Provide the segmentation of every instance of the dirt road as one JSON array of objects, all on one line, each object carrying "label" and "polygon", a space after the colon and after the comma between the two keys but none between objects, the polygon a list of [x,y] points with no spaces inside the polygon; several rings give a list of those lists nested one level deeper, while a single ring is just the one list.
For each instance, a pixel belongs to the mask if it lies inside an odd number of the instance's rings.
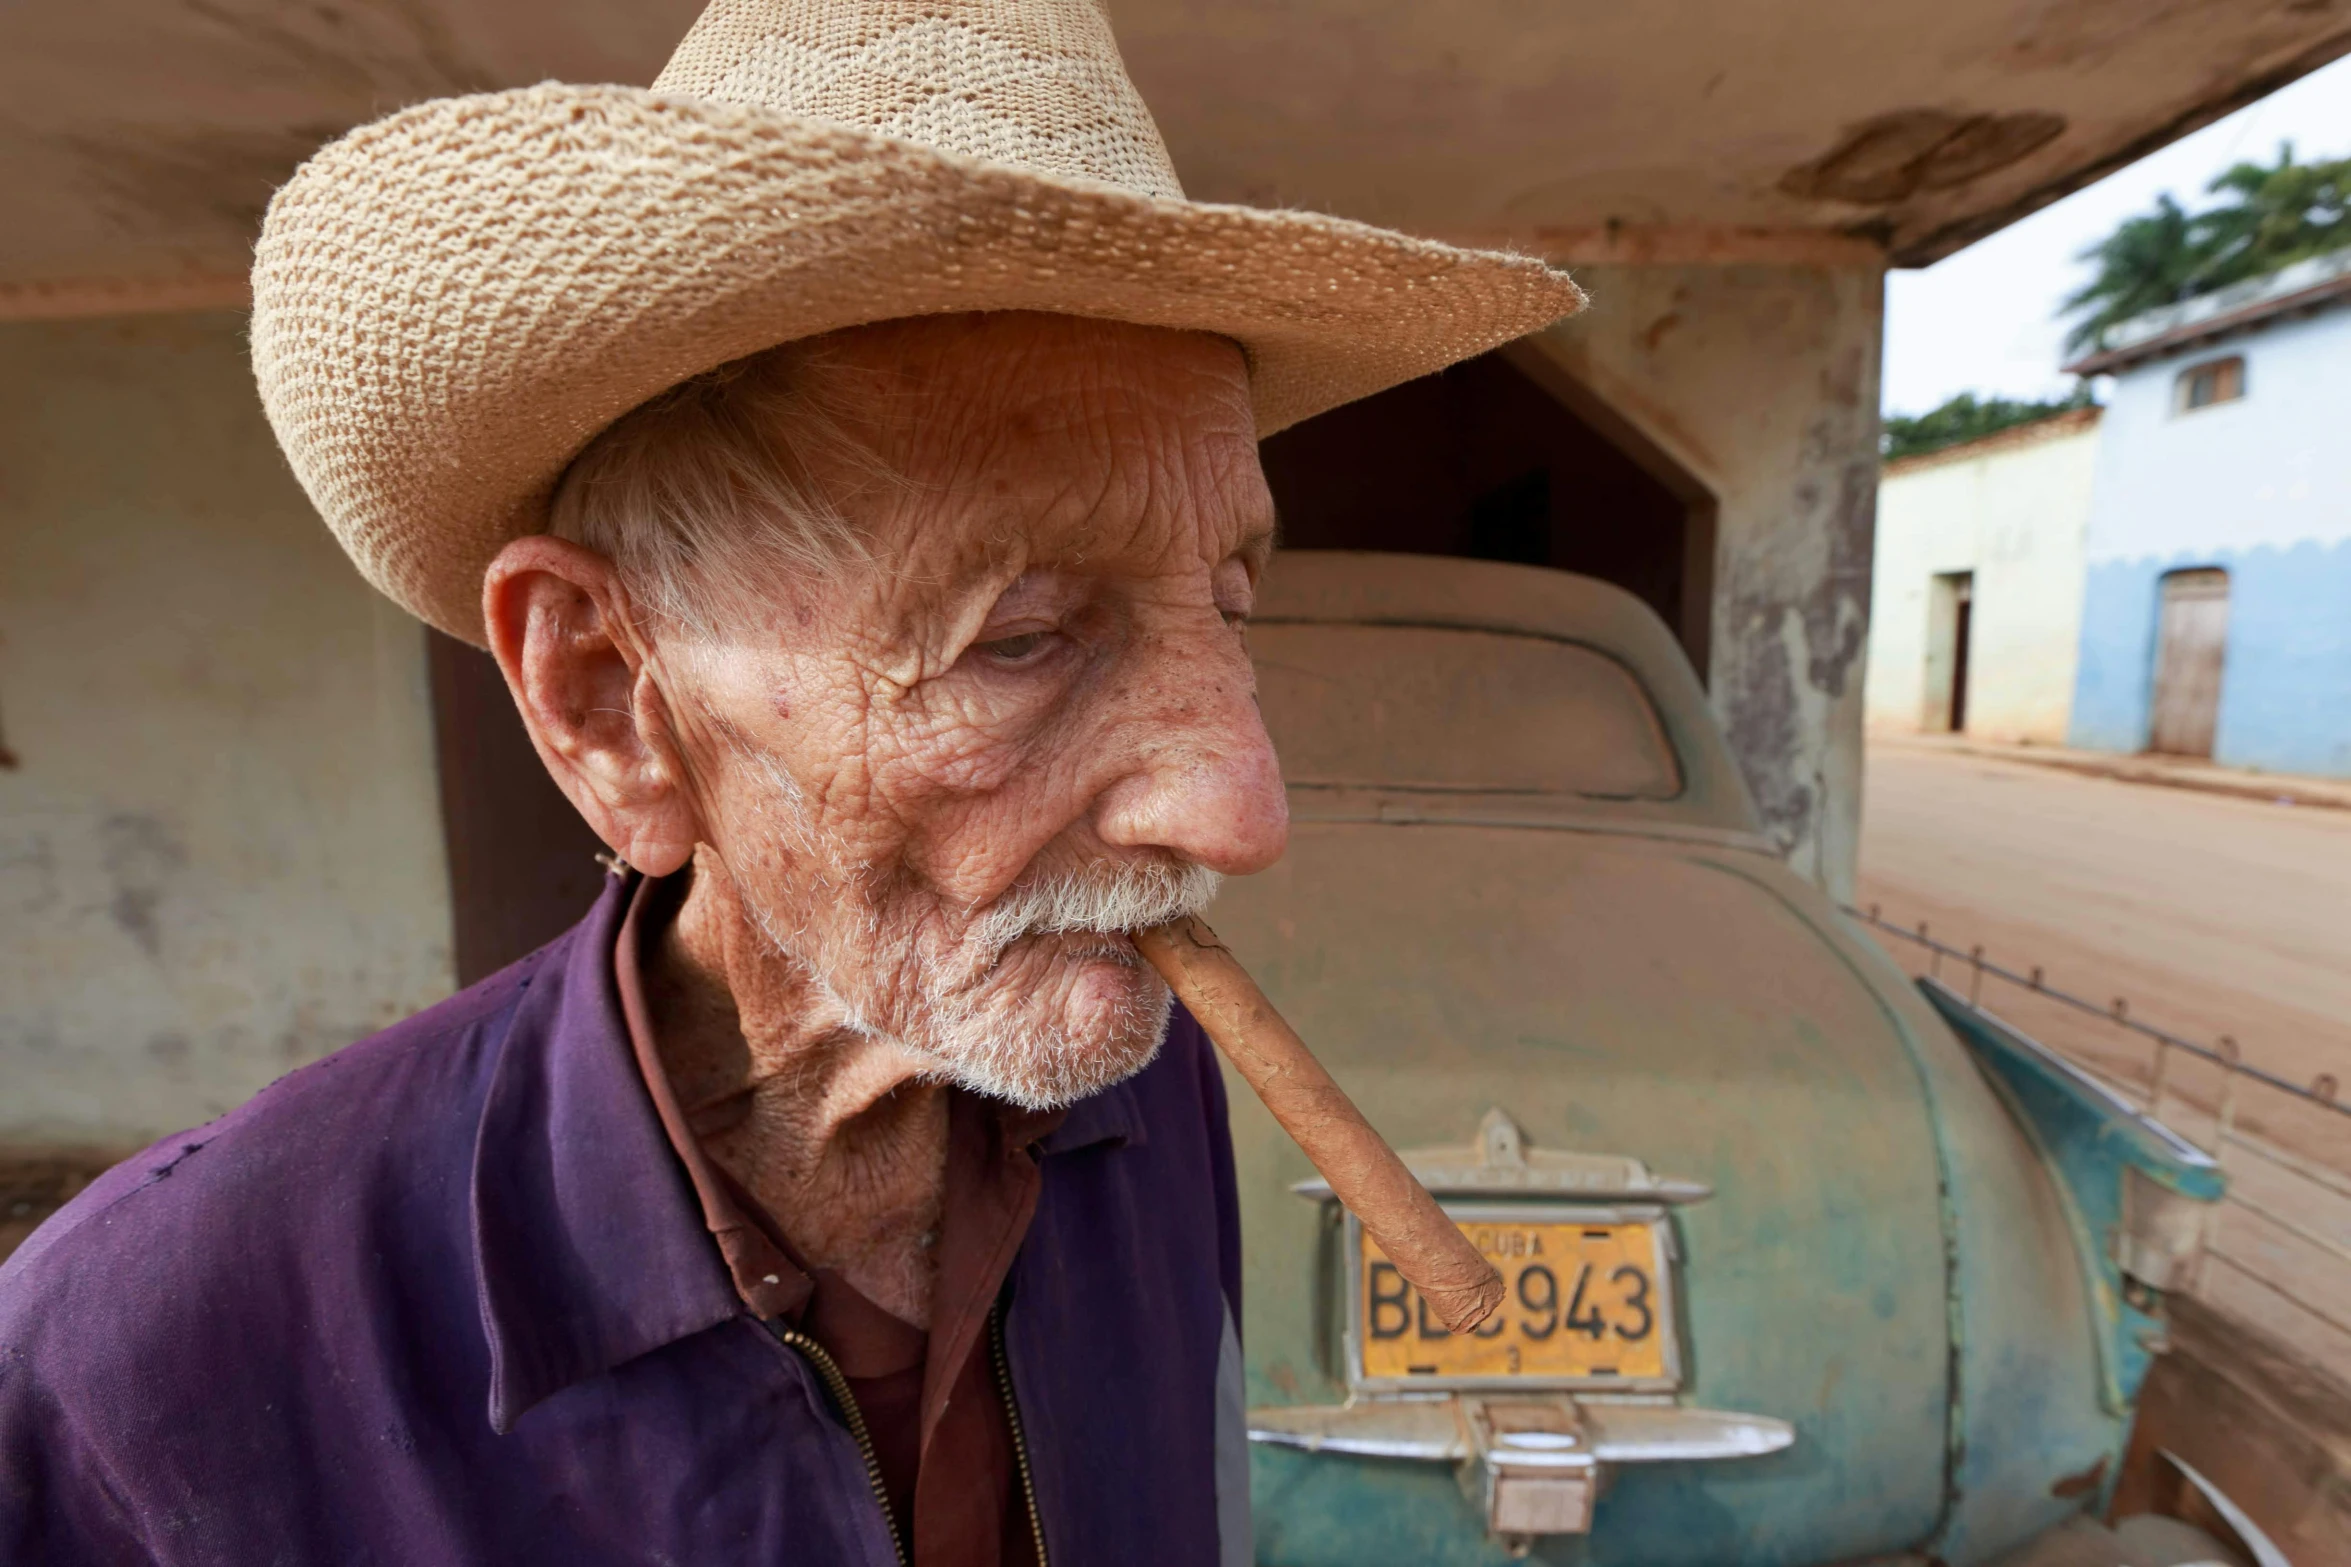
[{"label": "dirt road", "polygon": [[[2124,996],[2133,1016],[2198,1043],[2233,1036],[2247,1061],[2302,1085],[2328,1073],[2351,1089],[2351,810],[2290,806],[2102,778],[1926,747],[1876,744],[1867,756],[1859,902],[1908,929],[1925,920],[1935,938],[2022,973],[2041,966],[2050,985],[2105,1004]],[[2255,1141],[2231,1145],[2224,1159],[2233,1194],[2213,1230],[2192,1292],[2234,1320],[2259,1328],[2307,1365],[2351,1377],[2351,1118],[2240,1080],[2234,1124]],[[2148,1085],[2153,1052],[2148,1042],[2029,991],[1987,981],[1982,1002],[2032,1035],[2128,1084]],[[2174,1054],[2159,1115],[2202,1145],[2213,1146],[2222,1074]],[[1925,971],[1921,950],[1888,935],[1883,942],[1913,972]],[[1966,989],[1967,965],[1945,963],[1943,978]]]},{"label": "dirt road", "polygon": [[2050,984],[2105,1002],[2125,996],[2134,1015],[2194,1040],[2234,1036],[2248,1061],[2305,1084],[2330,1071],[2351,1090],[2351,811],[2289,806],[2105,779],[1928,749],[1877,743],[1867,757],[1858,901],[1882,904],[1885,918],[1907,925],[1926,919],[1936,937],[1963,948],[1982,943],[1990,960],[2012,968],[2044,967]]}]

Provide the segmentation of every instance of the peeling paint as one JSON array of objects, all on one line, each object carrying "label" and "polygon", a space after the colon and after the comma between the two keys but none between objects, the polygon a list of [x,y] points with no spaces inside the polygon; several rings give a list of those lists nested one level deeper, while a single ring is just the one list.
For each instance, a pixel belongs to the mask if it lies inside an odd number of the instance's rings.
[{"label": "peeling paint", "polygon": [[1880,274],[1862,268],[1629,266],[1580,269],[1597,303],[1586,315],[1540,338],[1541,348],[1689,470],[1717,499],[1717,543],[1709,690],[1765,823],[1797,869],[1839,894],[1849,891],[1859,815],[1861,672],[1867,632],[1877,473],[1877,368],[1882,315]]},{"label": "peeling paint", "polygon": [[[1846,461],[1832,469],[1835,495],[1817,521],[1825,542],[1826,569],[1802,600],[1809,684],[1832,698],[1845,697],[1850,676],[1861,662],[1865,650],[1874,540],[1877,464],[1873,457]],[[1842,432],[1849,446],[1850,432]]]},{"label": "peeling paint", "polygon": [[[1875,416],[1861,405],[1857,389],[1875,378],[1857,374],[1849,354],[1819,375],[1815,414],[1805,424],[1784,522],[1793,535],[1773,539],[1778,551],[1813,563],[1810,572],[1790,572],[1784,557],[1735,558],[1726,574],[1725,624],[1744,631],[1733,643],[1719,698],[1727,729],[1770,832],[1813,879],[1833,885],[1838,875],[1822,815],[1833,794],[1824,750],[1846,741],[1838,730],[1859,719],[1853,703],[1866,644],[1876,493]],[[1857,813],[1857,799],[1839,806]],[[1718,656],[1718,681],[1727,660]]]},{"label": "peeling paint", "polygon": [[1727,733],[1769,834],[1787,851],[1807,836],[1819,800],[1808,770],[1801,765],[1805,727],[1793,673],[1797,653],[1791,650],[1788,629],[1794,618],[1787,605],[1735,595],[1731,602],[1731,627],[1744,647],[1746,655],[1730,663],[1731,682],[1717,698],[1728,716]]}]

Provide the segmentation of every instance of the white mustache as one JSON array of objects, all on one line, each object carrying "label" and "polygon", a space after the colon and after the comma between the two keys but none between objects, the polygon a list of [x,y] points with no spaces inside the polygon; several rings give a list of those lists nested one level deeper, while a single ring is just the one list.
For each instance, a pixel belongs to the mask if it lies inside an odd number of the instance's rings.
[{"label": "white mustache", "polygon": [[1103,863],[1082,871],[1061,872],[1013,886],[987,907],[974,924],[974,936],[992,955],[999,955],[1016,942],[1031,935],[1080,933],[1123,934],[1203,912],[1219,893],[1223,875],[1198,863],[1151,860]]}]

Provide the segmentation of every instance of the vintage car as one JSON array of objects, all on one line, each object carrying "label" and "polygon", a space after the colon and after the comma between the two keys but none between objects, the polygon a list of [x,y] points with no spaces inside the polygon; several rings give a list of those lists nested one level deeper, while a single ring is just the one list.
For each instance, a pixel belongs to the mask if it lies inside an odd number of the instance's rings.
[{"label": "vintage car", "polygon": [[1290,784],[1292,846],[1274,870],[1230,887],[1214,913],[1219,930],[1365,1111],[1505,1273],[1505,1309],[1475,1334],[1447,1335],[1245,1089],[1232,1095],[1247,1248],[1245,1322],[1258,1560],[1266,1567],[1441,1567],[1518,1558],[1597,1564],[1987,1563],[2063,1532],[2087,1540],[2116,1471],[2162,1299],[2220,1182],[2202,1155],[1954,997],[1925,995],[1768,842],[1690,665],[1656,616],[1624,591],[1561,571],[1447,558],[1299,551],[1275,562],[1251,628],[1263,709]]}]

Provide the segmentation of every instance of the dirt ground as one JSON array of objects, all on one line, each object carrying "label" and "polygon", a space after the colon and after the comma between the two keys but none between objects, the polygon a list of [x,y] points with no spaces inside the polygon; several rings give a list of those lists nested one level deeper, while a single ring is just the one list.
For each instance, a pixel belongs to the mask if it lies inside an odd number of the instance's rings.
[{"label": "dirt ground", "polygon": [[[1858,903],[1911,930],[1924,920],[1934,938],[2021,973],[2040,966],[2049,985],[2106,1006],[2123,997],[2131,1016],[2201,1044],[2233,1036],[2246,1061],[2302,1086],[2331,1074],[2351,1099],[2351,810],[2278,803],[2102,777],[1899,741],[1873,744],[1867,756]],[[2351,1118],[2248,1083],[2238,1089],[2237,1124],[2289,1162],[2235,1147],[2224,1156],[2234,1192],[2292,1227],[2229,1203],[2196,1294],[2351,1378],[2351,1263],[2309,1236],[2351,1246]],[[2130,1084],[2148,1084],[2151,1043],[2021,988],[1986,980],[1981,1003],[2028,1033]],[[2193,1140],[2211,1147],[2221,1073],[2175,1054],[2160,1115]],[[1881,942],[1914,973],[1927,971],[1920,949],[1885,934]],[[1967,964],[1944,961],[1942,978],[1965,991]]]},{"label": "dirt ground", "polygon": [[[1925,919],[1934,937],[1964,949],[1981,943],[1988,961],[2019,971],[2041,965],[2050,985],[2105,1004],[2124,997],[2133,1016],[2199,1043],[2234,1037],[2248,1062],[2303,1085],[2330,1073],[2351,1092],[2351,810],[2294,806],[2114,780],[1934,749],[1875,742],[1867,755],[1858,902],[1909,928]],[[2066,1030],[2099,1056],[2143,1080],[2149,1047],[2094,1021]],[[1984,1000],[1996,1009],[2043,1004],[1993,985]],[[2197,1100],[2209,1089],[2191,1068],[2175,1070],[2175,1080]]]}]

